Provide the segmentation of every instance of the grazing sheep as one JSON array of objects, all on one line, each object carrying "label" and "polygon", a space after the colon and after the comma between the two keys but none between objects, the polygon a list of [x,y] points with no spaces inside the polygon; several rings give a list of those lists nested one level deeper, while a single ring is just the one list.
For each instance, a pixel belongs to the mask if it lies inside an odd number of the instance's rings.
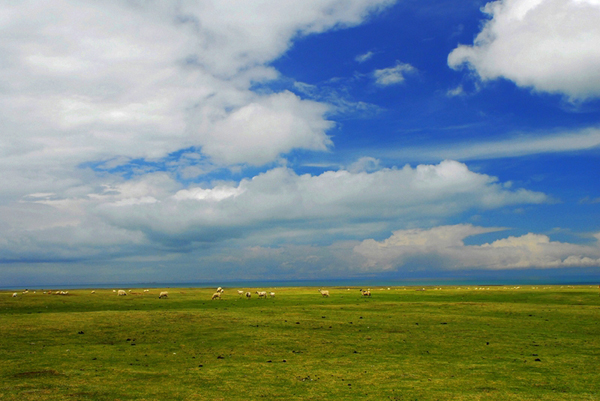
[{"label": "grazing sheep", "polygon": [[218,299],[216,298],[221,299],[222,299],[221,296],[221,292],[217,292],[213,294],[211,300]]},{"label": "grazing sheep", "polygon": [[363,296],[369,296],[369,297],[371,296],[371,292],[370,289],[364,290],[360,289],[361,292]]},{"label": "grazing sheep", "polygon": [[114,294],[115,292],[117,291],[113,289],[114,290],[112,290]]},{"label": "grazing sheep", "polygon": [[92,289],[91,294],[95,294],[96,292],[97,291],[93,290]]},{"label": "grazing sheep", "polygon": [[275,293],[274,292],[270,292],[269,295],[272,299],[273,298],[275,297]]},{"label": "grazing sheep", "polygon": [[256,295],[257,293],[259,298],[264,297],[266,300],[267,295],[267,292],[265,291],[256,291]]},{"label": "grazing sheep", "polygon": [[246,298],[250,299],[251,297],[251,293],[250,292],[246,292],[245,297],[246,295]]},{"label": "grazing sheep", "polygon": [[329,297],[330,295],[328,290],[323,290],[319,289],[318,291],[320,292],[323,297]]},{"label": "grazing sheep", "polygon": [[144,290],[145,294],[146,293],[150,291],[147,289]]},{"label": "grazing sheep", "polygon": [[160,292],[159,297],[159,299],[166,298],[168,298],[168,292],[164,291],[162,292]]},{"label": "grazing sheep", "polygon": [[239,290],[237,291],[239,295],[243,295],[245,293],[241,290]]},{"label": "grazing sheep", "polygon": [[12,294],[12,297],[17,297],[18,295],[16,292]]},{"label": "grazing sheep", "polygon": [[219,293],[222,293],[223,291],[222,287],[218,287],[216,291]]},{"label": "grazing sheep", "polygon": [[126,291],[122,290],[118,290],[118,296],[125,296],[127,295]]}]

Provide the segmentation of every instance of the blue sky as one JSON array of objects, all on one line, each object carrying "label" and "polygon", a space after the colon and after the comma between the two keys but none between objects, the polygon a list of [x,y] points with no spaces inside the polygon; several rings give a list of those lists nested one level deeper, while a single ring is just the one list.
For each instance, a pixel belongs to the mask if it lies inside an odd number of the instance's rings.
[{"label": "blue sky", "polygon": [[573,281],[600,279],[600,188],[597,177],[600,154],[600,3],[596,0],[514,0],[461,2],[370,0],[208,1],[96,3],[57,1],[2,4],[0,27],[0,118],[1,124],[0,281],[6,285],[309,279],[478,279],[513,280],[550,277]]}]

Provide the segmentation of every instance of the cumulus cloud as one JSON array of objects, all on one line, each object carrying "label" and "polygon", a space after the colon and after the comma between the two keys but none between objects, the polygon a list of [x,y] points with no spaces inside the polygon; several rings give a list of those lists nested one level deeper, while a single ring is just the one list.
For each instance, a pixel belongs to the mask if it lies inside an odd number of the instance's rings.
[{"label": "cumulus cloud", "polygon": [[382,86],[387,86],[399,84],[403,83],[406,75],[416,72],[416,68],[406,63],[402,63],[398,61],[396,64],[396,66],[383,69],[374,70],[373,75],[375,79],[375,83]]},{"label": "cumulus cloud", "polygon": [[600,3],[596,0],[503,0],[488,3],[482,10],[490,19],[485,22],[473,45],[460,45],[448,55],[448,65],[456,70],[465,64],[484,81],[502,77],[515,82],[518,86],[532,88],[536,91],[563,94],[574,100],[584,100],[600,96],[600,49],[597,45],[600,41]]},{"label": "cumulus cloud", "polygon": [[333,123],[324,119],[324,114],[329,110],[326,105],[312,101],[302,100],[290,92],[284,92],[268,96],[244,106],[215,124],[214,130],[207,134],[203,141],[203,152],[219,162],[228,165],[244,163],[255,165],[262,165],[274,160],[281,154],[299,148],[310,150],[323,151],[333,144],[325,132],[332,127]]},{"label": "cumulus cloud", "polygon": [[[434,267],[450,270],[465,269],[513,269],[536,268],[589,267],[600,267],[600,247],[597,241],[594,245],[580,245],[551,241],[549,236],[531,233],[518,237],[511,236],[481,245],[465,245],[463,241],[467,237],[501,230],[501,228],[488,228],[462,224],[460,225],[435,227],[430,229],[416,229],[395,231],[392,236],[382,241],[366,240],[354,247],[354,252],[364,258],[363,267],[368,270],[390,270],[401,269],[405,266]],[[596,239],[600,238],[597,234]]]}]

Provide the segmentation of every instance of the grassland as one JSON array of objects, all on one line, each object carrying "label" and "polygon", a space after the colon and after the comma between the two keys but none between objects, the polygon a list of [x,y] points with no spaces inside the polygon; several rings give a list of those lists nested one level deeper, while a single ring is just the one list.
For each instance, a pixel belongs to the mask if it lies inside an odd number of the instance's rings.
[{"label": "grassland", "polygon": [[[362,297],[357,288],[329,288],[331,296],[324,299],[315,288],[277,288],[275,299],[242,299],[234,289],[226,289],[222,300],[210,301],[213,289],[154,289],[120,298],[110,290],[72,290],[65,296],[29,292],[14,298],[6,291],[0,292],[0,400],[434,400],[600,400],[600,299],[598,287],[584,286],[573,287],[547,286],[515,288],[511,286],[485,289],[447,287],[417,291],[412,287],[374,288],[370,298]],[[158,299],[159,291],[169,291],[169,299]]]}]

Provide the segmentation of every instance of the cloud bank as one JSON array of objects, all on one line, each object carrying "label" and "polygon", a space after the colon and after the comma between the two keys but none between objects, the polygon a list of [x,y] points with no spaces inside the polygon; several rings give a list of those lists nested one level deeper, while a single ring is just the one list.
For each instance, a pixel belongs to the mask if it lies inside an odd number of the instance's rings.
[{"label": "cloud bank", "polygon": [[514,188],[498,182],[495,177],[470,171],[465,164],[447,160],[436,165],[406,166],[400,169],[378,167],[375,159],[361,159],[347,170],[328,171],[319,175],[299,174],[286,167],[278,167],[237,183],[222,183],[211,186],[192,186],[185,188],[166,173],[159,172],[97,188],[95,192],[68,197],[63,194],[34,193],[19,202],[20,213],[4,215],[1,224],[4,243],[0,242],[0,257],[5,260],[86,258],[101,253],[118,255],[138,252],[141,246],[178,252],[185,252],[212,244],[249,238],[257,245],[286,242],[327,245],[342,239],[361,239],[402,226],[423,226],[464,212],[494,209],[512,205],[547,203],[548,197],[543,193]]},{"label": "cloud bank", "polygon": [[449,270],[472,269],[513,269],[536,268],[591,267],[600,267],[600,234],[595,234],[596,244],[587,246],[551,241],[548,236],[530,233],[519,237],[509,237],[480,245],[465,245],[463,241],[466,237],[502,230],[498,228],[487,228],[468,225],[456,225],[452,226],[441,226],[427,229],[398,230],[391,236],[383,241],[365,240],[354,248],[354,252],[362,256],[365,260],[362,267],[368,270],[400,270],[406,266],[424,268],[433,267]]}]

